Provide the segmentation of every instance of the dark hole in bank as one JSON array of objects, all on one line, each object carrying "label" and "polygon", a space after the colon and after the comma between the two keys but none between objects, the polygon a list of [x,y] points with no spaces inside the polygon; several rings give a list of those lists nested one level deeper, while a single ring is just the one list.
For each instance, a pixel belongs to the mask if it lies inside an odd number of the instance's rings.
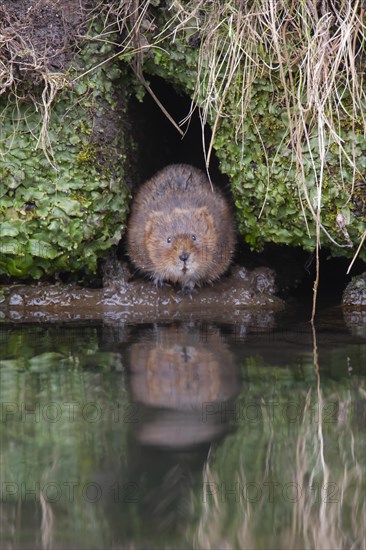
[{"label": "dark hole in bank", "polygon": [[[276,270],[279,295],[285,299],[294,299],[303,304],[306,309],[311,310],[314,283],[316,276],[316,258],[315,253],[305,252],[301,248],[282,245],[268,244],[261,253],[251,253],[249,261],[259,265],[265,265]],[[346,274],[352,259],[346,258],[331,258],[328,249],[322,248],[319,255],[320,263],[320,274],[317,303],[319,308],[331,307],[341,303],[343,291],[352,278],[366,271],[366,265],[364,261],[356,260],[349,275]],[[241,254],[242,260],[245,255]]]},{"label": "dark hole in bank", "polygon": [[[205,171],[205,161],[203,150],[202,128],[198,110],[194,111],[189,124],[181,127],[186,134],[182,137],[167,118],[151,96],[147,92],[142,103],[133,97],[130,105],[133,127],[134,140],[138,145],[139,157],[137,186],[165,166],[172,163],[189,163]],[[268,244],[261,253],[252,252],[239,236],[235,261],[251,269],[262,264],[276,270],[280,296],[285,298],[294,297],[310,306],[315,276],[315,255],[297,248],[282,245]],[[350,275],[346,274],[351,260],[344,258],[332,258],[325,247],[320,252],[320,280],[318,294],[319,304],[326,306],[340,303],[343,290],[352,277],[366,270],[366,263],[359,260],[355,262]],[[159,77],[149,77],[151,88],[177,124],[187,116],[191,107],[190,97],[176,91],[172,86]],[[214,182],[223,189],[230,199],[229,178],[220,172],[218,158],[213,153],[210,164],[210,174]],[[211,133],[210,126],[206,126],[203,133],[205,138],[206,150],[210,141]]]},{"label": "dark hole in bank", "polygon": [[[197,108],[194,112],[189,122],[180,127],[186,133],[183,137],[168,119],[153,99],[147,92],[142,103],[133,97],[130,105],[134,138],[138,146],[140,162],[138,168],[139,178],[144,181],[166,165],[174,163],[186,163],[191,164],[205,171],[205,162],[203,150],[203,140],[201,123]],[[150,77],[149,81],[152,89],[159,100],[177,124],[187,117],[191,107],[191,101],[189,97],[179,93],[162,79],[158,77]],[[229,178],[220,174],[218,158],[213,154],[210,164],[210,174],[213,180],[217,185],[227,187]],[[205,141],[207,150],[211,135],[211,129],[207,125],[204,130]]]}]

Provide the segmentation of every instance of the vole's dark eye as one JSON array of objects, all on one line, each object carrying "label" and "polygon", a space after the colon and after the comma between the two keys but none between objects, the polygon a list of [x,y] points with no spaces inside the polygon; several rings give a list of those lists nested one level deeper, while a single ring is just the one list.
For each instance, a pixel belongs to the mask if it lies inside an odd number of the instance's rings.
[{"label": "vole's dark eye", "polygon": [[191,234],[193,235],[191,237],[193,241],[196,241],[197,238],[195,234]]},{"label": "vole's dark eye", "polygon": [[170,235],[167,239],[167,243],[171,244],[170,243],[172,242],[172,238]]}]

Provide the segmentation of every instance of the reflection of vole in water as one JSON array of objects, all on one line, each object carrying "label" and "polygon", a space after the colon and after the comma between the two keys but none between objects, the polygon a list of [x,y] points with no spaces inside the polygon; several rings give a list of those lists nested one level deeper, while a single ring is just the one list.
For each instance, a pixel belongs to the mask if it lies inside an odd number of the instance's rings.
[{"label": "reflection of vole in water", "polygon": [[146,330],[140,338],[129,347],[128,363],[131,375],[130,381],[132,390],[133,400],[152,407],[165,408],[180,410],[200,410],[203,403],[220,404],[230,401],[236,396],[240,387],[240,383],[235,359],[219,329],[212,325],[205,325],[194,327],[193,331],[189,324],[175,324],[168,327],[164,326],[157,326],[154,331]]},{"label": "reflection of vole in water", "polygon": [[168,166],[156,174],[140,188],[134,200],[128,227],[127,246],[129,255],[136,268],[150,275],[158,284],[163,281],[178,282],[184,287],[192,288],[197,284],[215,281],[229,266],[233,253],[235,241],[235,233],[232,213],[222,193],[211,186],[205,174],[193,166],[182,164]]}]

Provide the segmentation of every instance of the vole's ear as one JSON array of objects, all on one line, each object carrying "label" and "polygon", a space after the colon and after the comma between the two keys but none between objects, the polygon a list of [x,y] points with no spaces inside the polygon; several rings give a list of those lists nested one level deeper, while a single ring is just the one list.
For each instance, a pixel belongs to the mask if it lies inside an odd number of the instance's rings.
[{"label": "vole's ear", "polygon": [[150,218],[149,218],[145,225],[145,239],[148,239],[152,236],[151,235],[153,228],[153,220]]},{"label": "vole's ear", "polygon": [[159,227],[159,224],[164,224],[164,215],[163,213],[159,211],[160,212],[154,212],[150,214],[148,219],[145,225],[145,238],[148,239],[151,237],[154,227],[157,228]]}]

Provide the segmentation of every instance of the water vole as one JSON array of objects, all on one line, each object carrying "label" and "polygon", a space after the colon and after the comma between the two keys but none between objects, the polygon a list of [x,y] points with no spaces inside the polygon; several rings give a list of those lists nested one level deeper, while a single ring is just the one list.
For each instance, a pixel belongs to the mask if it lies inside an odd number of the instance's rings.
[{"label": "water vole", "polygon": [[183,288],[192,288],[196,285],[217,280],[229,266],[233,254],[235,242],[235,232],[232,212],[223,194],[216,187],[212,188],[207,176],[200,170],[187,164],[173,164],[164,168],[141,186],[132,204],[132,210],[128,225],[127,244],[127,252],[134,265],[141,271],[150,275],[157,284],[167,281],[181,284]]}]

